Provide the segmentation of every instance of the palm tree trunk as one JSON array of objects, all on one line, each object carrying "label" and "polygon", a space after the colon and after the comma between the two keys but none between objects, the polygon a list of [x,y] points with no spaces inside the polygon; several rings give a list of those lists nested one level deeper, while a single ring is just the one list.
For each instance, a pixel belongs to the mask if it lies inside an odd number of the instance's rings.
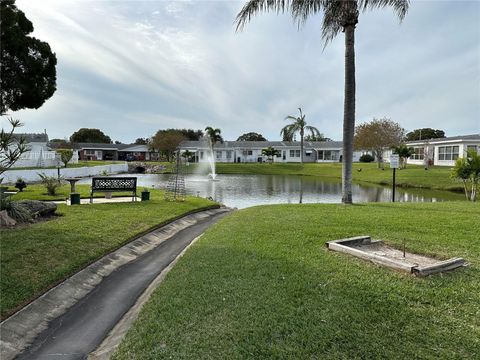
[{"label": "palm tree trunk", "polygon": [[353,145],[355,122],[355,92],[356,88],[355,81],[355,62],[354,39],[355,25],[346,25],[344,31],[345,29],[345,77],[344,102],[343,144],[342,181],[342,202],[345,204],[352,204],[352,174],[353,152]]},{"label": "palm tree trunk", "polygon": [[304,145],[304,131],[302,128],[300,132],[301,140],[301,163],[303,166],[303,159],[304,149],[303,151]]}]

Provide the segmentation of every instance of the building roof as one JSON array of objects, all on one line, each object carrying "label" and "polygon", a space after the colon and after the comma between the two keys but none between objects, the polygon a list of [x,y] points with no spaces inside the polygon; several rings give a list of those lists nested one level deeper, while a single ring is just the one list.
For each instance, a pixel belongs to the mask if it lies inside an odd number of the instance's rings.
[{"label": "building roof", "polygon": [[140,152],[144,151],[148,151],[148,146],[141,144],[119,144],[97,143],[74,143],[73,148],[78,150],[83,149],[111,150],[124,151]]},{"label": "building roof", "polygon": [[14,139],[19,140],[20,138],[24,138],[25,139],[25,143],[47,143],[48,141],[48,135],[45,133],[14,133],[13,135]]},{"label": "building roof", "polygon": [[[281,148],[300,147],[300,141],[293,142],[281,141],[225,141],[222,143],[215,143],[215,149],[229,149],[233,148],[240,149],[262,149],[268,147]],[[334,149],[342,147],[342,142],[338,141],[333,141],[315,142],[305,141],[304,146],[307,150],[308,148],[315,149],[328,149],[332,148]],[[198,141],[183,141],[179,146],[179,148],[207,148],[209,144],[204,140],[200,140]]]},{"label": "building roof", "polygon": [[443,138],[427,139],[418,140],[410,141],[406,142],[406,144],[416,144],[420,143],[422,144],[427,142],[432,143],[440,143],[445,142],[460,141],[467,140],[480,141],[480,134],[472,134],[468,135],[462,135],[450,137]]}]

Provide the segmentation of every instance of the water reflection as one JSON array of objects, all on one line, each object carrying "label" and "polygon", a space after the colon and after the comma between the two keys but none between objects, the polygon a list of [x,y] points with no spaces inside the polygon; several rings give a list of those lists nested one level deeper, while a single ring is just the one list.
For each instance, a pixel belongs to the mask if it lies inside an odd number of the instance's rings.
[{"label": "water reflection", "polygon": [[[325,181],[320,178],[301,176],[267,175],[217,175],[218,181],[210,181],[204,177],[192,175],[187,175],[186,180],[187,193],[204,197],[210,197],[228,206],[240,208],[263,204],[296,203],[341,203],[341,182],[331,181]],[[452,194],[447,192],[412,189],[405,190],[397,187],[396,194],[396,202],[434,202],[455,199],[463,199],[462,195]],[[354,202],[391,202],[392,192],[391,188],[382,186],[353,184],[352,189]],[[146,187],[165,188],[170,175],[150,174],[138,174],[138,187]],[[91,179],[82,179],[79,183],[91,183]]]}]

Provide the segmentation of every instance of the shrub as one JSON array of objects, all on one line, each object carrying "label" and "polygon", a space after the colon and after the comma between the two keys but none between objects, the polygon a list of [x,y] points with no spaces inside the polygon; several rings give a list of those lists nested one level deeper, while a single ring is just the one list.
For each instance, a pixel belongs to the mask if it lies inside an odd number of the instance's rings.
[{"label": "shrub", "polygon": [[37,174],[40,176],[42,184],[44,185],[47,190],[48,195],[52,196],[56,196],[56,189],[62,185],[62,178],[52,177],[54,176],[48,176],[45,174]]},{"label": "shrub", "polygon": [[25,181],[21,178],[18,178],[15,184],[15,188],[16,188],[21,192],[23,192],[23,189],[27,187],[27,185]]},{"label": "shrub", "polygon": [[359,161],[365,163],[373,162],[374,161],[374,157],[372,155],[368,154],[362,154],[364,155],[360,156]]},{"label": "shrub", "polygon": [[61,160],[64,164],[65,168],[67,167],[68,162],[72,159],[73,155],[73,151],[70,149],[59,149],[56,151],[60,156]]}]

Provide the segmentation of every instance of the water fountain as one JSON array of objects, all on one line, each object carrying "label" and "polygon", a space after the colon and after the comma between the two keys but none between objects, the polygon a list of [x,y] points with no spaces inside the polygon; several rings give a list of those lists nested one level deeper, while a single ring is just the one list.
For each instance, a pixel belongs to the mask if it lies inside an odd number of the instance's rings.
[{"label": "water fountain", "polygon": [[208,148],[207,157],[210,167],[210,172],[208,176],[211,181],[219,181],[219,180],[215,178],[217,177],[216,170],[215,157],[214,153],[213,146],[211,139],[207,137],[208,144]]}]

